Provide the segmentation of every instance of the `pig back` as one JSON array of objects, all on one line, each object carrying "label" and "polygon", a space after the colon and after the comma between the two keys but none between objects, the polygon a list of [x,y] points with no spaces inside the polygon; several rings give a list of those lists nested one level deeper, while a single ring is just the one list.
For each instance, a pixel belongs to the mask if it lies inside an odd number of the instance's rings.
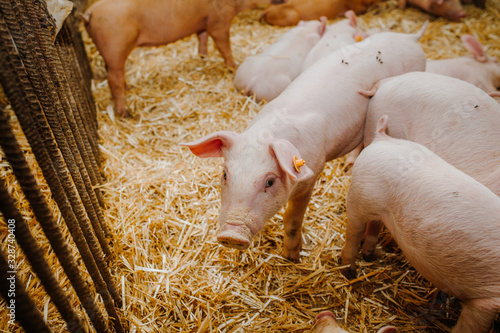
[{"label": "pig back", "polygon": [[362,152],[354,166],[351,186],[348,196],[347,209],[350,216],[349,210],[361,210],[368,219],[378,219],[382,220],[411,264],[427,279],[440,289],[461,299],[500,297],[500,278],[498,274],[500,255],[500,198],[483,185],[444,161],[421,145],[404,140],[389,139],[376,141]]},{"label": "pig back", "polygon": [[389,117],[388,134],[393,137],[410,140],[422,144],[448,162],[490,188],[495,194],[500,195],[500,105],[483,91],[468,83],[457,79],[436,74],[421,72],[412,72],[381,81],[374,97],[370,100],[366,119],[364,145],[368,145],[373,141],[377,120],[386,113]]}]

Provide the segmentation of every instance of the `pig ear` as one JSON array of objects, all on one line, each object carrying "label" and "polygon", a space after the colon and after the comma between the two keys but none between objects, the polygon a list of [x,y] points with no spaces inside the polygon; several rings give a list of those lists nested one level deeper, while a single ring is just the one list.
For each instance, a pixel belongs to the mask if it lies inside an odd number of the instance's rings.
[{"label": "pig ear", "polygon": [[186,143],[182,143],[179,145],[188,147],[192,153],[199,157],[205,158],[206,157],[222,157],[222,149],[226,149],[231,147],[234,143],[237,138],[238,134],[234,132],[228,131],[220,131],[208,135],[198,140],[192,142]]},{"label": "pig ear", "polygon": [[484,51],[480,42],[474,37],[470,35],[462,35],[461,39],[465,47],[472,55],[477,61],[481,62],[485,62],[487,61],[487,57]]},{"label": "pig ear", "polygon": [[356,28],[357,26],[357,18],[355,12],[351,10],[350,10],[345,13],[345,17],[349,19],[349,22],[352,27]]},{"label": "pig ear", "polygon": [[327,22],[327,17],[325,16],[321,16],[319,20],[320,20],[321,24],[319,28],[319,34],[321,37],[324,33],[326,28]]},{"label": "pig ear", "polygon": [[[278,139],[270,144],[270,148],[274,153],[277,159],[278,163],[284,172],[293,180],[298,180],[300,181],[310,177],[314,174],[312,170],[305,165],[299,166],[294,160],[294,155],[296,159],[300,159],[300,154],[297,148],[293,144],[286,140]],[[297,164],[298,172],[295,165]],[[306,163],[308,161],[303,161]]]},{"label": "pig ear", "polygon": [[382,328],[376,333],[397,333],[397,328],[392,326],[387,326]]}]

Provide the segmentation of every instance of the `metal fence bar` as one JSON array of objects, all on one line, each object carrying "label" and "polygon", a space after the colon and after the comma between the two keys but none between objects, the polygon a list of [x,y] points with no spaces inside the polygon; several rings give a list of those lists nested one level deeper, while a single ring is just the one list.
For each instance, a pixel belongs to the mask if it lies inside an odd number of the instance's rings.
[{"label": "metal fence bar", "polygon": [[[94,300],[94,296],[91,292],[79,271],[79,268],[63,235],[55,220],[52,212],[47,204],[45,199],[25,159],[22,151],[8,122],[3,110],[0,110],[0,144],[5,154],[22,189],[32,208],[35,215],[70,281],[79,299],[91,321],[98,332],[109,332],[106,321]],[[65,321],[68,323],[68,329],[72,329],[71,319]]]},{"label": "metal fence bar", "polygon": [[[74,310],[68,300],[67,296],[62,290],[54,275],[50,266],[44,258],[44,252],[36,242],[22,216],[15,204],[15,200],[11,197],[6,188],[3,179],[0,177],[0,211],[3,215],[6,223],[11,222],[13,233],[17,242],[27,257],[34,271],[39,278],[45,290],[52,300],[65,321],[70,332],[85,332],[83,323]],[[11,244],[9,243],[9,249]]]},{"label": "metal fence bar", "polygon": [[[41,314],[36,307],[34,303],[27,293],[24,284],[18,278],[15,272],[10,269],[7,259],[2,251],[0,251],[0,292],[5,300],[8,307],[12,304],[10,300],[14,299],[15,313],[15,318],[19,321],[27,333],[51,333]],[[11,291],[15,289],[15,298],[12,297]]]}]

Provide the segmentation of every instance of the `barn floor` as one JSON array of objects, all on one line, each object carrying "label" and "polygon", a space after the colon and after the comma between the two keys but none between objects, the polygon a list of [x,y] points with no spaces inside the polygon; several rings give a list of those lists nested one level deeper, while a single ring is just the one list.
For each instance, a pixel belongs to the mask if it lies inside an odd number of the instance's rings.
[{"label": "barn floor", "polygon": [[[93,90],[98,109],[102,150],[105,159],[104,170],[107,180],[102,186],[108,206],[105,212],[115,236],[113,244],[117,259],[113,272],[124,299],[123,312],[129,320],[131,332],[311,332],[315,315],[324,310],[331,310],[346,328],[353,332],[373,332],[386,325],[397,326],[400,332],[448,332],[458,318],[460,303],[437,290],[412,268],[386,234],[382,234],[379,260],[369,263],[360,260],[359,278],[350,282],[340,274],[338,260],[344,242],[345,220],[345,198],[351,177],[346,175],[342,158],[328,163],[318,182],[304,222],[304,242],[301,264],[292,264],[280,256],[283,242],[282,210],[268,223],[248,250],[242,252],[220,246],[216,240],[218,210],[220,206],[219,183],[222,161],[218,159],[199,159],[179,145],[218,130],[242,131],[264,105],[238,93],[232,85],[233,74],[223,63],[222,58],[210,42],[209,58],[201,59],[197,54],[197,39],[193,36],[162,47],[136,49],[129,58],[126,69],[127,101],[132,117],[123,119],[114,116],[103,61],[88,35],[83,33],[94,74]],[[413,8],[402,11],[396,8],[396,0],[382,3],[360,18],[363,27],[372,31],[391,29],[401,32],[416,32],[427,19],[431,24],[420,43],[429,58],[445,58],[467,54],[459,39],[462,34],[472,34],[480,39],[489,55],[500,59],[500,5],[490,2],[486,11],[466,5],[467,17],[461,24],[434,18]],[[259,53],[288,30],[259,23],[259,9],[242,13],[233,21],[231,42],[234,57],[239,64],[249,55]],[[46,305],[53,330],[57,333],[63,326],[54,309]],[[42,308],[48,302],[45,296],[38,296]],[[8,332],[8,326],[1,321],[0,332]],[[2,173],[8,173],[6,164],[1,164]]]}]

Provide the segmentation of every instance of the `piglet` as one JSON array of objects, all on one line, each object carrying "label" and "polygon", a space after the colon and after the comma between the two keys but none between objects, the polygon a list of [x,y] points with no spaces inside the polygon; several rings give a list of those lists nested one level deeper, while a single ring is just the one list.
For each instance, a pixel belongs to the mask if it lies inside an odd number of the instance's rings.
[{"label": "piglet", "polygon": [[290,0],[285,3],[278,5],[272,5],[263,12],[262,17],[266,22],[273,25],[284,26],[295,25],[301,20],[314,20],[324,16],[330,19],[342,16],[346,11],[351,10],[358,14],[362,14],[371,6],[382,0],[317,0],[313,1],[307,0]]},{"label": "piglet", "polygon": [[230,48],[229,31],[232,19],[238,12],[261,5],[273,3],[281,3],[285,0],[164,0],[160,1],[154,0],[103,0],[95,3],[82,15],[87,31],[104,59],[108,73],[108,81],[115,104],[117,114],[123,116],[127,114],[125,99],[125,82],[124,73],[125,63],[129,55],[134,48],[140,46],[155,46],[167,44],[196,33],[199,39],[199,52],[203,55],[207,55],[207,46],[208,34],[212,37],[227,65],[232,68],[236,67]]},{"label": "piglet", "polygon": [[426,72],[435,73],[454,77],[468,82],[482,89],[488,93],[495,92],[500,86],[500,66],[495,58],[488,56],[483,49],[482,45],[477,39],[470,35],[463,35],[461,38],[464,45],[471,55],[470,57],[460,57],[447,59],[433,60],[427,60]]},{"label": "piglet", "polygon": [[402,9],[404,8],[409,4],[422,9],[434,15],[438,16],[442,16],[450,20],[455,21],[459,21],[466,16],[466,14],[459,0],[398,0],[398,7]]},{"label": "piglet", "polygon": [[[316,323],[314,333],[350,333],[347,331],[342,329],[337,323],[334,314],[329,311],[324,311],[317,315],[316,319]],[[377,331],[377,333],[396,333],[397,329],[392,326],[386,326]]]},{"label": "piglet", "polygon": [[302,71],[310,67],[315,62],[329,54],[345,46],[362,40],[369,36],[358,27],[356,14],[351,9],[344,14],[347,18],[326,27],[325,31],[318,43],[309,51],[302,65]]},{"label": "piglet", "polygon": [[391,119],[388,129],[390,135],[396,138],[405,139],[420,143],[457,168],[471,176],[500,196],[500,106],[495,100],[482,90],[464,81],[454,78],[426,72],[414,72],[382,80],[378,85],[375,94],[370,100],[366,118],[364,143],[366,147],[373,141],[377,120],[384,115],[388,115]]},{"label": "piglet", "polygon": [[225,246],[243,250],[248,248],[253,238],[264,226],[265,222],[275,215],[284,204],[288,202],[284,217],[284,227],[285,231],[283,257],[299,262],[302,240],[302,222],[316,179],[323,169],[326,162],[341,156],[350,151],[361,142],[368,100],[356,92],[360,89],[369,89],[379,79],[410,71],[425,70],[425,55],[418,42],[425,29],[425,24],[418,34],[404,34],[389,32],[374,35],[361,42],[348,46],[320,60],[300,75],[275,99],[263,108],[243,133],[228,131],[215,132],[193,142],[183,144],[199,157],[223,157],[225,161],[221,184],[221,208],[219,216],[219,227],[218,241]]},{"label": "piglet", "polygon": [[270,101],[276,97],[300,74],[303,61],[309,52],[320,39],[325,29],[326,23],[326,18],[322,17],[321,21],[302,21],[295,27],[286,32],[277,42],[273,44],[260,54],[255,56],[251,56],[245,59],[236,72],[234,80],[234,86],[239,90],[249,95],[254,95],[257,100],[263,100]]},{"label": "piglet", "polygon": [[[363,255],[369,254],[377,240],[377,236],[382,223],[388,229],[409,262],[425,278],[438,288],[462,301],[462,312],[452,333],[488,333],[500,308],[500,217],[500,197],[471,177],[449,164],[425,147],[414,142],[389,137],[386,133],[388,117],[384,115],[377,123],[375,140],[362,151],[353,168],[351,185],[347,197],[347,217],[346,242],[341,253],[342,265],[350,265],[343,273],[351,277],[357,268],[355,262],[360,244],[364,236]],[[471,134],[463,131],[463,137]]]}]

